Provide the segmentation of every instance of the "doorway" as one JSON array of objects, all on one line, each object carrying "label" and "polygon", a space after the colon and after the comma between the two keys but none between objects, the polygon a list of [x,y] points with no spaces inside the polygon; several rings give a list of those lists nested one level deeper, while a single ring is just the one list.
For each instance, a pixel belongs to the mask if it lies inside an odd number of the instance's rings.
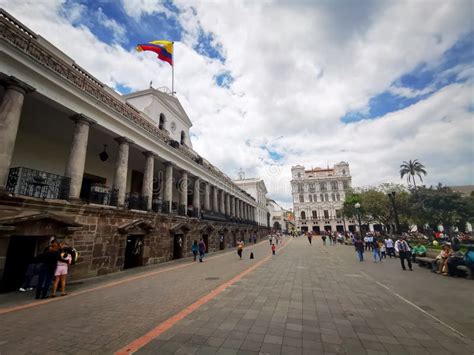
[{"label": "doorway", "polygon": [[179,259],[183,257],[183,253],[184,235],[182,234],[174,234],[173,239],[173,259]]},{"label": "doorway", "polygon": [[132,268],[143,265],[143,235],[129,235],[127,238],[126,245],[124,265],[124,269]]},{"label": "doorway", "polygon": [[332,230],[332,229],[331,225],[328,225],[324,226],[325,231],[327,232],[331,232]]},{"label": "doorway", "polygon": [[336,225],[336,228],[337,232],[342,233],[344,233],[344,226],[342,225]]},{"label": "doorway", "polygon": [[318,226],[313,226],[312,228],[313,232],[317,235],[320,235],[320,227]]},{"label": "doorway", "polygon": [[219,250],[224,250],[225,248],[225,238],[224,234],[220,234],[219,237]]},{"label": "doorway", "polygon": [[208,252],[209,248],[209,235],[207,234],[203,234],[202,237],[203,241],[205,244],[206,248],[206,252]]},{"label": "doorway", "polygon": [[16,290],[23,284],[25,273],[29,264],[32,262],[37,253],[37,249],[43,240],[45,245],[47,246],[48,237],[16,236],[11,236],[9,242],[6,258],[5,267],[1,284],[1,291],[9,291]]},{"label": "doorway", "polygon": [[237,246],[237,239],[236,232],[232,232],[232,246],[235,247]]}]

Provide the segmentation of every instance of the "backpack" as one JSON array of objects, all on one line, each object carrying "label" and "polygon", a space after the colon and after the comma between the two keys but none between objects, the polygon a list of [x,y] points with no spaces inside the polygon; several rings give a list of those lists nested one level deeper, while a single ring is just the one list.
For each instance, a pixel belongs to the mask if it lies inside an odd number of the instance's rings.
[{"label": "backpack", "polygon": [[68,253],[67,254],[71,255],[71,265],[76,264],[79,258],[79,253],[76,249],[72,247],[69,247],[64,250]]},{"label": "backpack", "polygon": [[474,251],[472,250],[471,250],[467,252],[464,257],[464,260],[467,265],[474,265]]}]

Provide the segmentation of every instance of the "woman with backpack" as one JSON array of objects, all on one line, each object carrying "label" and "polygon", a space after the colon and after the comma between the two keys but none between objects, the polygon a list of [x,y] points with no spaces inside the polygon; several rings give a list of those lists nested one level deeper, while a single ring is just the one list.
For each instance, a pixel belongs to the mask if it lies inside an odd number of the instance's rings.
[{"label": "woman with backpack", "polygon": [[194,258],[194,261],[196,261],[198,252],[198,244],[197,240],[194,240],[192,245],[191,248]]},{"label": "woman with backpack", "polygon": [[65,293],[67,275],[68,271],[68,267],[72,262],[73,258],[70,251],[67,249],[63,243],[61,243],[60,246],[61,247],[60,252],[60,259],[58,259],[56,268],[54,276],[55,276],[54,280],[53,289],[51,297],[56,297],[56,293],[59,282],[61,282],[61,296],[67,295],[66,291]]}]

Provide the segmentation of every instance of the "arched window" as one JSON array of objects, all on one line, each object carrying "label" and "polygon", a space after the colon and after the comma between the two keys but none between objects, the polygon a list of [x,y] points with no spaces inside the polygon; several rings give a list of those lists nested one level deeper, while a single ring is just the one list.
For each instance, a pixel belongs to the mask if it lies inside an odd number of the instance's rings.
[{"label": "arched window", "polygon": [[313,219],[317,219],[317,211],[313,210],[312,213],[312,215]]},{"label": "arched window", "polygon": [[297,177],[300,178],[301,177],[301,173],[297,173]]},{"label": "arched window", "polygon": [[327,193],[325,195],[325,201],[329,201],[329,197]]},{"label": "arched window", "polygon": [[300,202],[303,203],[304,201],[304,195],[302,194],[300,194],[299,199],[300,197]]},{"label": "arched window", "polygon": [[338,192],[336,195],[336,200],[339,201],[340,201],[340,195]]},{"label": "arched window", "polygon": [[332,201],[335,201],[336,200],[335,195],[333,192],[331,195]]},{"label": "arched window", "polygon": [[181,131],[181,138],[180,143],[181,145],[185,145],[185,142],[186,136],[184,131]]},{"label": "arched window", "polygon": [[326,189],[326,183],[320,183],[320,191],[326,191],[327,187]]},{"label": "arched window", "polygon": [[323,194],[320,194],[320,201],[323,202],[324,202],[324,198]]},{"label": "arched window", "polygon": [[161,130],[163,130],[165,127],[166,118],[164,114],[162,113],[160,113],[159,120],[159,124],[158,128]]},{"label": "arched window", "polygon": [[312,199],[312,195],[309,195],[309,202],[313,202]]},{"label": "arched window", "polygon": [[304,211],[302,211],[301,214],[301,219],[305,220],[306,219],[306,215]]},{"label": "arched window", "polygon": [[346,170],[344,168],[342,171],[343,176],[344,175],[346,174]]},{"label": "arched window", "polygon": [[331,186],[332,190],[337,190],[338,188],[338,183],[334,181],[332,183],[331,181]]},{"label": "arched window", "polygon": [[315,193],[313,196],[313,201],[316,202],[317,202],[317,196]]}]

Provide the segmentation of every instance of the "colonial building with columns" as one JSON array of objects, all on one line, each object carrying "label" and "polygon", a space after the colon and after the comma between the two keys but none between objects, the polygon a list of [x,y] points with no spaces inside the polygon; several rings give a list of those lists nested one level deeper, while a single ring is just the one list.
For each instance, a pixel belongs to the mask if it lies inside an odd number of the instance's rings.
[{"label": "colonial building with columns", "polygon": [[192,149],[189,132],[192,123],[177,98],[167,93],[151,88],[123,96],[106,86],[46,40],[0,9],[0,289],[14,289],[22,279],[27,265],[49,242],[53,236],[76,248],[80,254],[79,260],[71,269],[71,278],[78,279],[105,274],[132,267],[153,264],[191,255],[191,242],[203,238],[211,252],[235,246],[237,240],[255,233],[261,238],[268,231],[256,222],[259,202]]},{"label": "colonial building with columns", "polygon": [[348,162],[341,162],[330,168],[314,168],[306,170],[304,166],[299,165],[291,167],[292,178],[291,182],[295,217],[297,230],[304,232],[311,231],[319,235],[322,231],[334,232],[335,231],[343,232],[356,230],[356,221],[343,219],[342,210],[347,190],[351,188],[351,177]]},{"label": "colonial building with columns", "polygon": [[252,196],[257,202],[257,206],[255,211],[256,215],[256,221],[258,225],[266,227],[270,227],[270,218],[269,211],[267,207],[267,197],[266,199],[267,190],[263,179],[255,178],[244,178],[242,174],[237,180],[234,180],[235,185],[236,184]]}]

